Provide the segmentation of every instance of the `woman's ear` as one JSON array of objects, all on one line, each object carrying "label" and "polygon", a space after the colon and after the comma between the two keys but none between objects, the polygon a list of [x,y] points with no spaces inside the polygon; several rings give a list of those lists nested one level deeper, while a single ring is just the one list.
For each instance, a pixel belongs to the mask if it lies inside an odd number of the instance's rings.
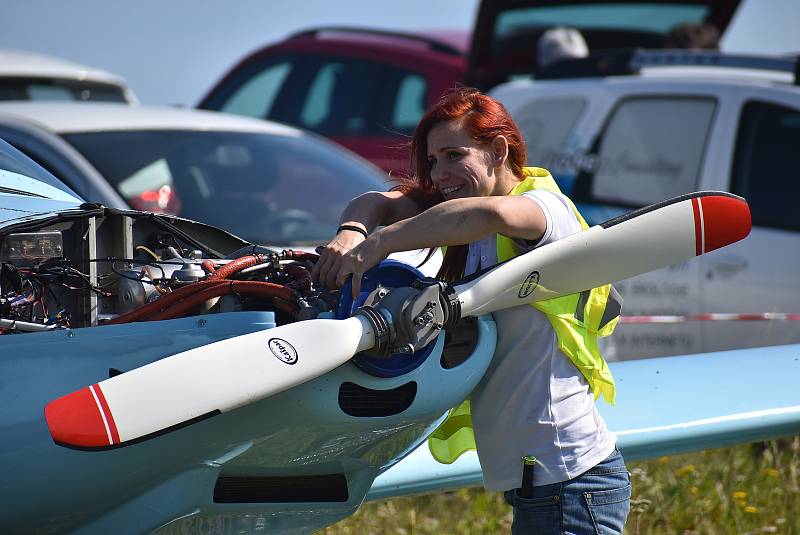
[{"label": "woman's ear", "polygon": [[503,135],[498,135],[491,141],[491,148],[494,166],[497,167],[504,165],[508,157],[509,151],[507,139]]}]

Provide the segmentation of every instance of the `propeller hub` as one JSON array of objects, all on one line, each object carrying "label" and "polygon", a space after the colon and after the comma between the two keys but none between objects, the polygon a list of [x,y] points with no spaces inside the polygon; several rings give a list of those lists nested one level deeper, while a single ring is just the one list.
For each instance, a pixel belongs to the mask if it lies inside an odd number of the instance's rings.
[{"label": "propeller hub", "polygon": [[364,353],[372,357],[385,358],[396,353],[412,353],[425,347],[433,341],[443,329],[455,323],[460,317],[460,304],[451,286],[433,278],[417,279],[410,287],[401,287],[389,289],[379,286],[366,298],[365,305],[355,311],[370,320],[376,332],[376,346]]}]

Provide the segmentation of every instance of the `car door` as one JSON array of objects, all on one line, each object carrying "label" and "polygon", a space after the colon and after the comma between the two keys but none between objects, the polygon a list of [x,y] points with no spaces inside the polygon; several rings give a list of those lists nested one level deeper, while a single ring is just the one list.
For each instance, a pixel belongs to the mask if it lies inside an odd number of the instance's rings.
[{"label": "car door", "polygon": [[[797,171],[800,160],[800,91],[781,97],[775,91],[750,89],[746,94],[742,91],[735,110],[731,114],[736,128],[731,128],[727,177],[729,190],[746,198],[750,206],[753,226],[751,233],[745,240],[700,258],[702,282],[702,311],[710,313],[800,313],[800,279],[797,274],[800,263],[800,221],[796,214],[797,200],[800,196],[800,182]],[[764,321],[738,319],[731,321],[701,321],[706,349],[716,350],[800,342],[800,325],[795,321]]]}]

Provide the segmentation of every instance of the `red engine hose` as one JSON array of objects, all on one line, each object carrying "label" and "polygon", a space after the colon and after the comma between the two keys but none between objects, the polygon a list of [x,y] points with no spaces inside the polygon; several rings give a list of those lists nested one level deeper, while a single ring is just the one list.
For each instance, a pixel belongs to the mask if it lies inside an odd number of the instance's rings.
[{"label": "red engine hose", "polygon": [[251,266],[262,263],[264,260],[264,255],[257,254],[244,256],[233,261],[218,269],[205,280],[216,280],[225,279],[236,272]]},{"label": "red engine hose", "polygon": [[118,316],[104,323],[103,325],[116,324],[139,321],[143,318],[149,316],[158,312],[175,302],[187,296],[210,286],[215,286],[227,282],[223,280],[206,280],[193,283],[161,296],[156,300],[146,304],[127,313]]},{"label": "red engine hose", "polygon": [[299,309],[293,302],[296,296],[295,292],[284,286],[272,283],[253,281],[224,281],[223,283],[207,287],[188,296],[178,303],[174,304],[149,318],[149,320],[160,320],[169,319],[181,316],[190,311],[209,299],[232,293],[238,293],[274,299],[278,298],[274,302],[275,306],[296,315]]},{"label": "red engine hose", "polygon": [[307,269],[298,265],[287,265],[283,269],[296,280],[288,283],[289,286],[299,291],[309,291],[312,286],[312,280],[311,275]]},{"label": "red engine hose", "polygon": [[301,251],[287,249],[282,251],[281,254],[282,259],[289,260],[306,260],[315,261],[319,259],[319,255],[313,253]]},{"label": "red engine hose", "polygon": [[206,259],[208,260],[204,260],[201,264],[202,269],[207,273],[212,274],[216,271],[216,267],[213,261]]},{"label": "red engine hose", "polygon": [[[193,283],[161,296],[157,299],[125,314],[120,315],[104,323],[104,325],[109,325],[148,320],[166,319],[179,316],[208,299],[235,292],[279,299],[274,302],[275,306],[293,314],[298,312],[298,307],[292,303],[296,296],[294,289],[270,283],[251,281],[226,281],[227,277],[248,267],[262,263],[265,255],[255,254],[239,258],[218,269],[208,260],[201,265],[209,274],[207,279]],[[287,266],[287,272],[297,280],[291,285],[302,289],[310,289],[311,280],[308,271],[298,266]],[[287,250],[288,258],[297,259],[316,259],[318,255],[297,251]],[[222,285],[226,288],[216,289]]]}]

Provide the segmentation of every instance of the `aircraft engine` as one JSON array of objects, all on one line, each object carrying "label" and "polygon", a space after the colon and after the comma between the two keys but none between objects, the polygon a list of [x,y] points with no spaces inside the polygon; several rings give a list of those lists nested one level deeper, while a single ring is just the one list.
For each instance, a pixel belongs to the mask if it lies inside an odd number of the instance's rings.
[{"label": "aircraft engine", "polygon": [[[248,245],[232,236],[199,224],[151,215],[98,208],[79,215],[34,223],[0,235],[0,335],[175,318],[210,313],[255,310],[274,310],[278,324],[333,314],[338,302],[338,293],[312,287],[310,271],[317,256],[313,253]],[[214,246],[205,245],[204,239],[215,241]]]}]

